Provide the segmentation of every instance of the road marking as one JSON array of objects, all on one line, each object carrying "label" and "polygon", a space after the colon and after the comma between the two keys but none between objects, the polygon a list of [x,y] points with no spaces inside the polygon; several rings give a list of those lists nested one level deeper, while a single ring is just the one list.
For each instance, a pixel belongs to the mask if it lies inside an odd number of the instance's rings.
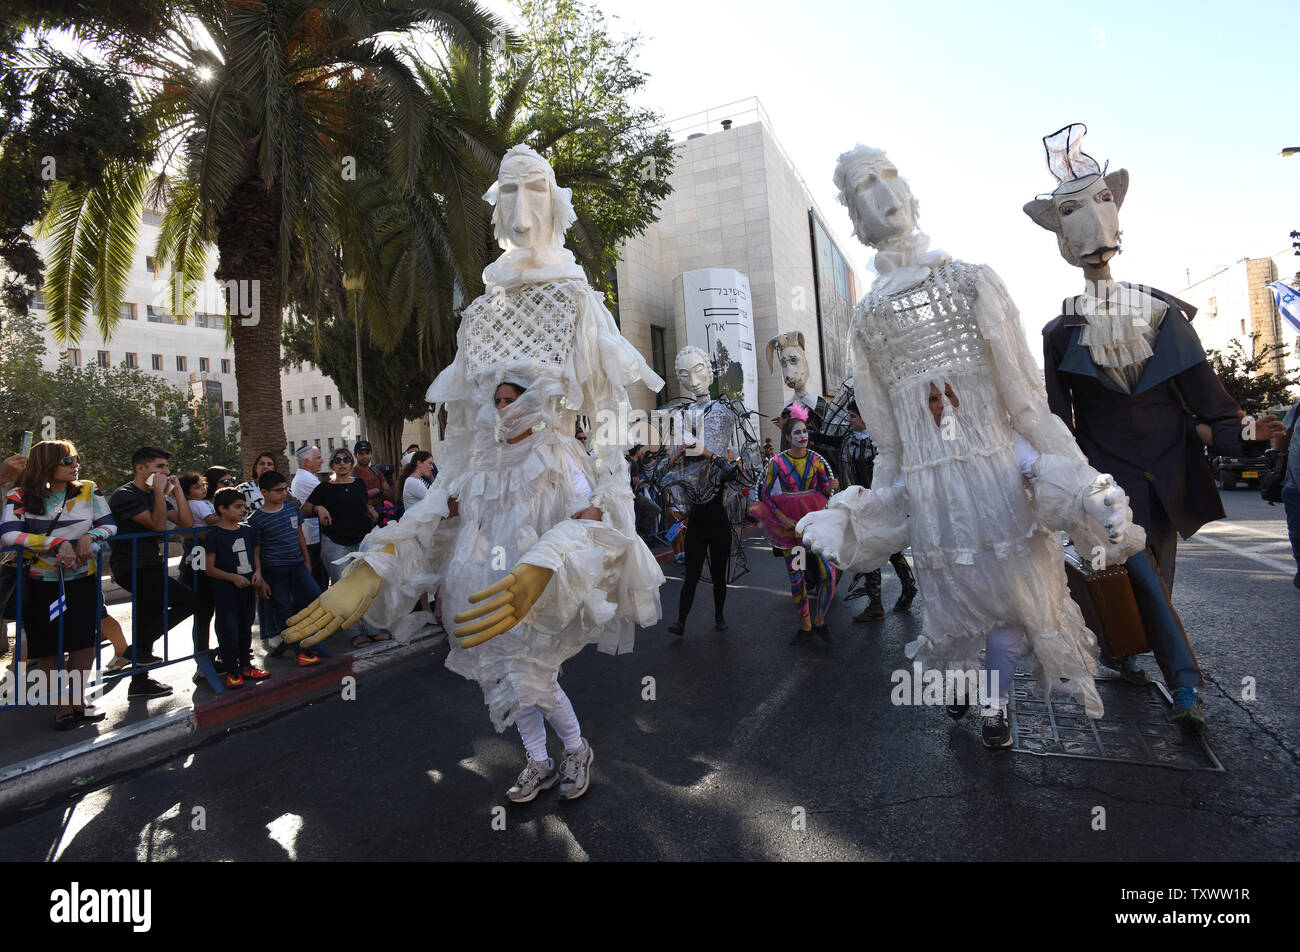
[{"label": "road marking", "polygon": [[79,800],[65,816],[65,824],[58,840],[51,849],[46,861],[58,862],[81,830],[98,815],[112,798],[110,789],[103,789],[89,794]]},{"label": "road marking", "polygon": [[1294,574],[1294,566],[1283,561],[1260,554],[1253,549],[1243,549],[1238,545],[1216,538],[1204,532],[1200,532],[1185,544],[1198,541],[1254,561],[1288,575]]}]

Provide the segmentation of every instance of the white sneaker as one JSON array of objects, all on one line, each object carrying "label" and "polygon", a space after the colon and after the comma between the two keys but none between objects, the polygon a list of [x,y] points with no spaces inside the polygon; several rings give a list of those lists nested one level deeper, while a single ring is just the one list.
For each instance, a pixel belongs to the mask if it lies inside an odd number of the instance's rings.
[{"label": "white sneaker", "polygon": [[129,657],[125,656],[116,656],[102,668],[105,674],[114,673],[130,667],[131,661]]},{"label": "white sneaker", "polygon": [[554,763],[550,758],[543,762],[534,761],[529,755],[527,764],[514,785],[507,792],[508,799],[515,803],[526,803],[534,799],[541,790],[551,789],[560,779],[560,774],[556,771]]},{"label": "white sneaker", "polygon": [[571,752],[566,751],[559,769],[559,774],[561,781],[560,798],[564,800],[576,799],[586,793],[590,779],[590,769],[594,761],[594,753],[589,743],[583,738],[579,749]]}]

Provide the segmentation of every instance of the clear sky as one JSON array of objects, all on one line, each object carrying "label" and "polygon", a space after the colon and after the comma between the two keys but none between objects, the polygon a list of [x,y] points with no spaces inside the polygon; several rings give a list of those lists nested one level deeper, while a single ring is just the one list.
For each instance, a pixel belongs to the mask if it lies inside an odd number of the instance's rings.
[{"label": "clear sky", "polygon": [[1224,264],[1280,252],[1300,225],[1300,156],[1280,157],[1282,146],[1300,146],[1300,4],[1289,2],[1098,2],[1090,5],[1037,2],[911,2],[655,0],[600,0],[600,8],[646,39],[638,65],[651,76],[642,100],[671,119],[755,95],[866,282],[871,254],[856,242],[830,182],[837,156],[858,142],[886,149],[921,201],[920,224],[936,246],[968,261],[991,264],[1005,280],[1037,345],[1037,331],[1082,284],[1082,274],[1059,257],[1054,238],[1023,215],[1022,204],[1054,186],[1043,159],[1041,137],[1075,120],[1089,125],[1085,151],[1131,173],[1130,191],[1120,214],[1124,251],[1111,265],[1116,277],[1176,292]]}]

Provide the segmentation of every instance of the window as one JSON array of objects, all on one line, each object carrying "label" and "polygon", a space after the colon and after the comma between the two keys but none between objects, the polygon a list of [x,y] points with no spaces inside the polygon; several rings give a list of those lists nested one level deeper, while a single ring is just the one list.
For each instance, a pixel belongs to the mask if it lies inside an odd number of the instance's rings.
[{"label": "window", "polygon": [[314,396],[311,399],[313,412],[318,412],[319,408],[318,403],[318,398]]},{"label": "window", "polygon": [[156,275],[158,271],[156,259],[152,256],[146,256],[146,269]]},{"label": "window", "polygon": [[[286,414],[291,416],[293,412],[292,405],[292,401],[286,400]],[[291,449],[292,451],[292,444]]]},{"label": "window", "polygon": [[81,356],[79,348],[69,348],[66,352],[66,357],[67,363],[74,367],[81,367]]},{"label": "window", "polygon": [[332,395],[325,395],[325,409],[328,410],[332,409]]},{"label": "window", "polygon": [[[650,329],[651,337],[651,345],[652,367],[663,379],[667,380],[665,335],[664,328],[652,325]],[[656,407],[662,407],[668,400],[667,393],[668,387],[664,387],[656,396]]]},{"label": "window", "polygon": [[1246,333],[1246,321],[1243,317],[1240,322],[1241,329],[1241,333],[1244,334]]},{"label": "window", "polygon": [[234,415],[234,407],[232,401],[225,401],[223,404],[223,408],[225,415],[230,416]]},{"label": "window", "polygon": [[152,354],[152,369],[155,371],[163,371],[163,358],[161,354]]},{"label": "window", "polygon": [[137,354],[128,352],[125,356],[125,366],[128,368],[138,368],[138,359]]},{"label": "window", "polygon": [[227,319],[224,315],[196,312],[194,320],[194,326],[207,328],[225,330],[227,323]]},{"label": "window", "polygon": [[328,447],[330,452],[332,453],[335,447],[335,439],[332,437],[328,437]]},{"label": "window", "polygon": [[150,225],[161,225],[162,217],[158,212],[146,209],[143,213],[143,223]]},{"label": "window", "polygon": [[199,372],[208,372],[210,368],[210,363],[208,358],[200,357],[199,360]]},{"label": "window", "polygon": [[122,303],[119,309],[119,320],[137,320],[136,304],[132,303]]},{"label": "window", "polygon": [[110,365],[110,352],[101,350],[97,352],[97,363],[99,367],[107,369]]},{"label": "window", "polygon": [[187,357],[178,355],[176,358],[176,371],[187,371]]},{"label": "window", "polygon": [[1216,316],[1218,312],[1217,303],[1217,296],[1211,296],[1208,301],[1207,309],[1208,315],[1212,318]]},{"label": "window", "polygon": [[156,308],[151,305],[147,305],[147,318],[148,322],[171,324],[175,323],[175,317],[162,308]]},{"label": "window", "polygon": [[35,292],[32,297],[31,307],[35,309],[41,310],[45,309],[43,294],[40,292]]},{"label": "window", "polygon": [[221,373],[226,374],[231,374],[231,363],[229,359],[221,359]]},{"label": "window", "polygon": [[305,399],[301,397],[298,401],[298,408],[300,413],[305,413]]}]

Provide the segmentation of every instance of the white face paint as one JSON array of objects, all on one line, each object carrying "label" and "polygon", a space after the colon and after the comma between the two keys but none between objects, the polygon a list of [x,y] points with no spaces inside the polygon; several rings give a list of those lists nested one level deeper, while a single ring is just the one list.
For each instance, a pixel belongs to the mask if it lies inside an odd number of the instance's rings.
[{"label": "white face paint", "polygon": [[1058,247],[1065,260],[1076,266],[1105,264],[1118,252],[1120,240],[1118,209],[1113,193],[1103,177],[1098,175],[1082,189],[1077,189],[1077,183],[1068,183],[1076,189],[1064,194],[1053,194],[1052,199],[1059,217]]},{"label": "white face paint", "polygon": [[857,219],[855,225],[858,236],[865,242],[875,246],[889,239],[908,235],[914,230],[915,222],[910,188],[898,175],[897,169],[890,163],[868,172],[858,181],[852,195]]},{"label": "white face paint", "polygon": [[780,349],[779,356],[784,381],[787,386],[799,393],[804,392],[809,373],[807,359],[803,350],[796,347],[785,347]]},{"label": "white face paint", "polygon": [[713,373],[708,364],[692,354],[686,353],[678,358],[676,370],[677,379],[683,390],[690,393],[697,398],[702,397],[707,394],[713,379]]},{"label": "white face paint", "polygon": [[792,448],[803,449],[807,448],[809,439],[809,432],[806,424],[802,422],[798,422],[792,428],[790,434],[790,440]]},{"label": "white face paint", "polygon": [[557,243],[552,234],[552,201],[551,188],[544,166],[527,156],[511,156],[501,164],[498,182],[497,212],[501,217],[505,239],[511,248],[528,248]]}]

